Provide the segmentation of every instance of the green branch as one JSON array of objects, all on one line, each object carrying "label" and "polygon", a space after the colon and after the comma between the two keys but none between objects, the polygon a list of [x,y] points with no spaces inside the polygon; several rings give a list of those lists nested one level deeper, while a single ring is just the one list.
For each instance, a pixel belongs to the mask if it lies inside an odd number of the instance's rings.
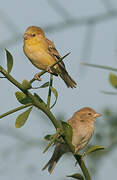
[{"label": "green branch", "polygon": [[29,104],[23,105],[21,106],[11,110],[1,115],[0,114],[0,119],[6,116],[16,112],[23,109],[28,107],[32,105],[32,103],[27,103]]},{"label": "green branch", "polygon": [[49,118],[52,122],[55,127],[55,128],[59,128],[60,127],[60,123],[59,123],[51,112],[47,107],[47,105],[43,102],[42,104],[42,101],[40,101],[27,90],[25,90],[22,86],[22,84],[21,84],[16,80],[9,74],[7,72],[1,65],[0,67],[0,72],[13,84],[17,87],[32,100],[32,104],[39,109],[41,109]]},{"label": "green branch", "polygon": [[69,139],[65,137],[65,140],[69,147],[71,151],[79,165],[86,179],[87,180],[91,180],[91,178],[87,168],[86,167],[84,162],[83,159],[82,155],[75,155],[74,152],[74,148],[72,144]]},{"label": "green branch", "polygon": [[[47,106],[47,104],[46,104],[42,101],[40,97],[38,98],[30,93],[28,90],[23,88],[22,84],[21,84],[16,80],[9,74],[8,73],[1,65],[0,67],[0,72],[13,84],[18,88],[31,99],[32,103],[29,105],[33,105],[32,104],[36,107],[41,110],[46,114],[53,124],[56,129],[61,129],[61,124],[59,123],[51,112],[49,108]],[[91,180],[90,176],[86,167],[83,160],[74,154],[74,148],[69,139],[65,137],[63,137],[63,138],[69,147],[70,150],[79,164],[84,175],[86,179],[87,180]],[[15,110],[11,110],[11,113],[16,112],[16,108]],[[6,116],[6,114],[2,115],[1,114],[1,118]],[[64,56],[65,58],[68,54],[65,56]],[[21,107],[27,106],[25,105]],[[7,114],[8,116],[8,112],[10,114],[8,111]],[[57,61],[56,65],[58,63]],[[44,75],[44,72],[43,73]]]},{"label": "green branch", "polygon": [[91,178],[87,168],[86,168],[85,164],[81,155],[76,155],[74,156],[78,163],[84,175],[86,180],[91,180]]}]

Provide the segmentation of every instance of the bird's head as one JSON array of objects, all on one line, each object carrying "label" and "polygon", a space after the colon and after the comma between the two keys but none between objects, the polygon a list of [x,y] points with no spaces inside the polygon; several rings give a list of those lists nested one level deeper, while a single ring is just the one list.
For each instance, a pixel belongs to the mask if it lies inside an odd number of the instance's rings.
[{"label": "bird's head", "polygon": [[43,30],[39,27],[35,26],[31,26],[27,28],[24,34],[24,40],[28,40],[33,38],[34,39],[38,37],[36,36],[45,36]]},{"label": "bird's head", "polygon": [[77,118],[82,121],[86,121],[84,122],[88,121],[86,122],[91,121],[95,121],[96,118],[101,116],[101,114],[96,112],[96,111],[89,107],[84,107],[86,108],[83,108],[77,111],[74,115],[80,118]]}]

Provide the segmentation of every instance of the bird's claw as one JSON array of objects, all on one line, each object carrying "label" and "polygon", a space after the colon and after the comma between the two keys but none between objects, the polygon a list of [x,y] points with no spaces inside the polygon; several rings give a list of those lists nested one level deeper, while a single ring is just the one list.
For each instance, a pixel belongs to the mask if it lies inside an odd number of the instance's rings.
[{"label": "bird's claw", "polygon": [[52,74],[53,73],[50,66],[48,66],[46,70],[48,72]]},{"label": "bird's claw", "polygon": [[86,156],[86,152],[83,152],[82,155],[82,159]]},{"label": "bird's claw", "polygon": [[39,76],[40,73],[37,73],[34,75],[34,79],[40,81],[42,80]]}]

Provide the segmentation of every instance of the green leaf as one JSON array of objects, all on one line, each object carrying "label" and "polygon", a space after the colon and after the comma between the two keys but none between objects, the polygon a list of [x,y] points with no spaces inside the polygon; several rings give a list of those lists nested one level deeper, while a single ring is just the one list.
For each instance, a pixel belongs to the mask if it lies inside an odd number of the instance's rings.
[{"label": "green leaf", "polygon": [[27,120],[32,109],[32,107],[30,107],[30,108],[18,116],[15,123],[15,127],[18,128],[22,127],[25,123]]},{"label": "green leaf", "polygon": [[89,148],[85,153],[84,155],[86,156],[87,155],[90,153],[101,150],[104,150],[105,149],[104,146],[97,145],[93,146],[89,147]]},{"label": "green leaf", "polygon": [[30,98],[23,93],[24,92],[17,91],[15,94],[16,97],[18,101],[22,104],[27,104],[32,102]]},{"label": "green leaf", "polygon": [[109,75],[109,80],[111,85],[115,88],[117,88],[117,76],[115,74],[111,73]]},{"label": "green leaf", "polygon": [[56,134],[52,135],[51,134],[51,138],[50,142],[46,147],[43,152],[44,154],[56,140],[60,135],[61,129],[57,129],[57,130]]},{"label": "green leaf", "polygon": [[[46,135],[44,138],[45,140],[50,141],[52,140],[55,134],[51,134],[53,135]],[[65,141],[62,141],[64,140],[59,137],[55,139],[55,142],[62,143],[60,144],[65,144]]]},{"label": "green leaf", "polygon": [[64,131],[64,135],[72,142],[72,128],[67,122],[61,121],[62,126]]},{"label": "green leaf", "polygon": [[56,98],[54,103],[53,104],[50,108],[50,109],[54,107],[57,101],[58,97],[58,93],[56,89],[50,86],[50,88],[53,93],[55,97]]},{"label": "green leaf", "polygon": [[69,177],[71,177],[75,179],[82,180],[84,180],[84,178],[81,174],[77,173],[75,174],[66,176]]},{"label": "green leaf", "polygon": [[44,153],[49,149],[54,142],[54,141],[55,140],[51,139],[50,143],[47,145],[43,152]]},{"label": "green leaf", "polygon": [[22,82],[22,86],[24,90],[31,89],[32,88],[31,84],[28,80],[24,79]]},{"label": "green leaf", "polygon": [[50,141],[51,141],[51,140],[53,137],[53,135],[46,135],[44,138],[45,140]]},{"label": "green leaf", "polygon": [[7,72],[10,73],[12,69],[13,65],[13,58],[10,52],[6,49],[5,48],[7,60]]},{"label": "green leaf", "polygon": [[66,141],[70,148],[73,153],[75,152],[75,148],[72,143],[72,136],[73,132],[72,134],[72,128],[67,122],[61,121],[61,123],[63,131],[63,136],[65,137],[65,141]]}]

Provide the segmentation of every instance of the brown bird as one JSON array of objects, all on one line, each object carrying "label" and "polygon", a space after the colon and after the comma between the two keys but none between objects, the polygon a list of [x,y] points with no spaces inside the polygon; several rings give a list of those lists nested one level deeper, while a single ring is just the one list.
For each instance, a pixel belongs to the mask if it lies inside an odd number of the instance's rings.
[{"label": "brown bird", "polygon": [[[74,113],[73,116],[66,122],[71,125],[73,133],[72,138],[72,144],[74,147],[76,152],[80,150],[86,146],[90,139],[93,134],[94,130],[94,123],[96,119],[96,118],[101,116],[101,114],[95,112],[92,108],[86,107],[84,108],[83,108]],[[44,167],[42,170],[46,169],[48,166],[48,170],[51,174],[56,164],[60,158],[63,154],[70,151],[67,145],[65,144],[63,144],[57,143],[55,147],[54,153],[53,154],[51,158],[48,162]]]},{"label": "brown bird", "polygon": [[[54,43],[45,37],[45,35],[43,31],[40,27],[32,26],[31,26],[27,28],[25,33],[24,36],[24,52],[29,59],[32,63],[33,65],[42,70],[46,70],[51,73],[55,75],[59,75],[63,80],[67,86],[68,87],[75,88],[77,84],[76,83],[69,75],[67,71],[63,62],[62,61],[60,62],[51,69],[50,70],[50,66],[56,63],[61,57],[55,47]],[[38,76],[39,73],[35,75],[35,79],[36,79],[40,80]]]}]

